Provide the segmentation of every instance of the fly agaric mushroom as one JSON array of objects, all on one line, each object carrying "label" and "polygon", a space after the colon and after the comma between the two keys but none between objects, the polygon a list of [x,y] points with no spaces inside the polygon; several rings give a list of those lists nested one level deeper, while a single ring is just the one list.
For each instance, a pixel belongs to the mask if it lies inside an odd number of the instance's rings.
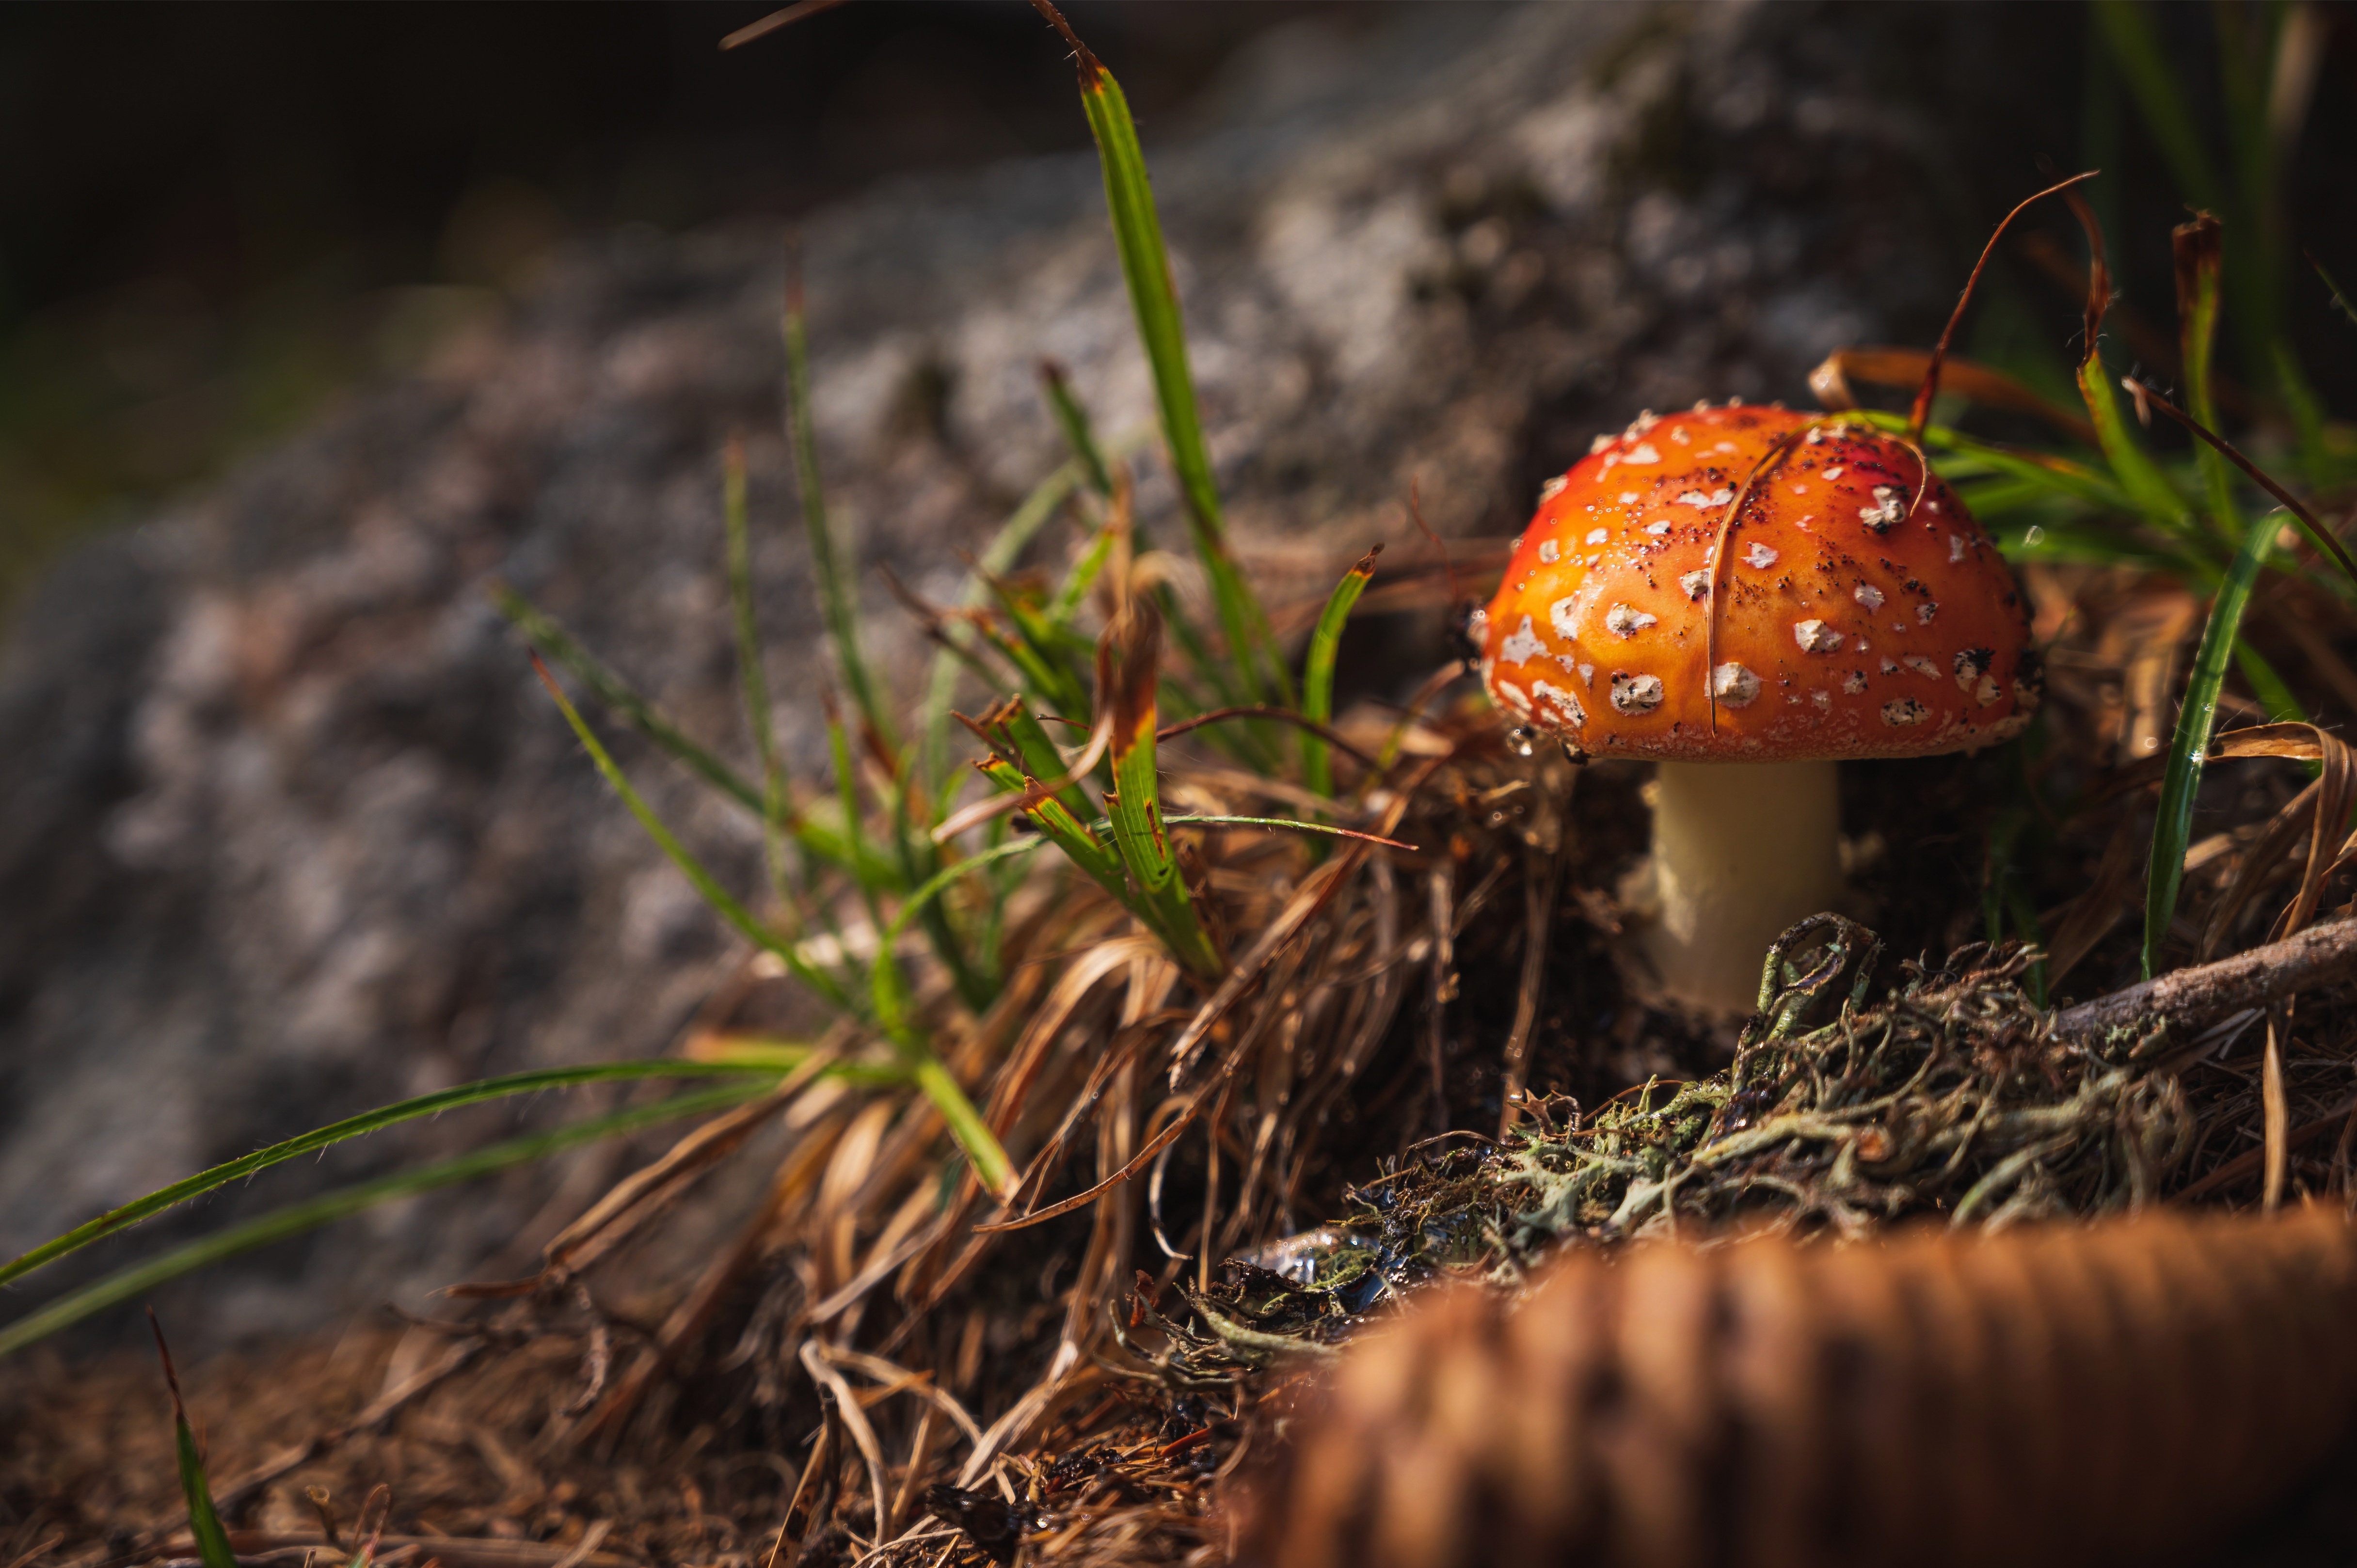
[{"label": "fly agaric mushroom", "polygon": [[2041,684],[2023,595],[1994,545],[1913,445],[1859,422],[1733,403],[1657,418],[1648,413],[1547,486],[1496,597],[1474,628],[1487,692],[1515,723],[1556,736],[1577,755],[1652,758],[1659,762],[1652,865],[1653,920],[1641,940],[1666,991],[1691,1003],[1749,1012],[1763,954],[1778,932],[1839,897],[1837,759],[1921,756],[1980,748],[2018,733],[2039,704]]}]

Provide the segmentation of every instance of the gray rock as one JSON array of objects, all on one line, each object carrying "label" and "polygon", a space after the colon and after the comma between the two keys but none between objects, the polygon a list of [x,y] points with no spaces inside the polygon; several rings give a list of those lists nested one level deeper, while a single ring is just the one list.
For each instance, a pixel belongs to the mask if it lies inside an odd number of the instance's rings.
[{"label": "gray rock", "polygon": [[[724,753],[745,757],[722,577],[716,451],[732,430],[748,434],[776,716],[803,779],[823,783],[816,617],[777,422],[783,235],[752,226],[679,240],[627,232],[578,251],[503,332],[425,379],[370,391],[203,499],[88,549],[56,573],[16,620],[0,679],[0,1252],[12,1252],[187,1171],[381,1101],[527,1065],[658,1054],[741,954],[590,772],[481,587],[509,578]],[[1805,369],[1839,342],[1932,334],[1960,277],[1955,240],[1991,216],[1933,204],[1928,105],[1893,94],[1890,44],[1849,10],[1566,5],[1412,9],[1352,32],[1307,23],[1267,37],[1186,127],[1146,126],[1235,532],[1275,597],[1309,591],[1371,539],[1410,540],[1402,500],[1412,479],[1444,532],[1511,534],[1540,482],[1638,410],[1719,397],[1803,399]],[[922,652],[872,569],[888,561],[920,591],[947,596],[970,549],[1060,455],[1035,391],[1035,358],[1060,358],[1109,432],[1146,428],[1152,411],[1090,158],[1073,156],[889,186],[805,226],[819,422],[836,515],[855,533],[878,659],[905,691]],[[381,1211],[167,1293],[175,1329],[191,1344],[298,1328],[492,1266],[511,1266],[613,1166],[603,1152]],[[600,1103],[586,1090],[563,1103],[450,1118],[291,1168],[92,1254],[92,1268],[301,1194]],[[614,745],[662,811],[742,891],[758,885],[758,841],[745,819],[621,734]],[[1145,527],[1179,543],[1168,478],[1146,463]]]}]

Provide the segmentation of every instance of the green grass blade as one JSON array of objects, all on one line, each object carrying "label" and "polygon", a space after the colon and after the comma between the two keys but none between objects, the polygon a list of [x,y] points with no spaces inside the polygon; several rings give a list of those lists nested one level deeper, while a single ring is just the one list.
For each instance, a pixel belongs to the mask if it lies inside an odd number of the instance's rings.
[{"label": "green grass blade", "polygon": [[992,578],[989,586],[1015,636],[1004,645],[1009,658],[1015,661],[1036,699],[1056,714],[1075,715],[1084,713],[1088,705],[1083,677],[1074,656],[1088,650],[1087,641],[1052,621],[1039,606],[1002,578]]},{"label": "green grass blade", "polygon": [[938,873],[915,890],[883,933],[871,975],[875,1012],[909,1077],[934,1105],[985,1188],[995,1195],[1005,1194],[1013,1178],[1012,1164],[978,1109],[917,1031],[909,1016],[908,990],[894,953],[896,943],[920,912],[961,879],[993,864],[1039,849],[1047,839],[1011,840],[980,853]]},{"label": "green grass blade", "polygon": [[[1022,500],[983,552],[961,589],[960,607],[972,609],[985,603],[988,594],[987,578],[1011,571],[1023,552],[1082,482],[1085,469],[1076,458],[1056,468]],[[929,782],[941,782],[948,767],[946,743],[961,660],[958,651],[945,647],[935,653],[918,723],[925,743],[924,776]]]},{"label": "green grass blade", "polygon": [[202,1568],[238,1568],[238,1561],[211,1498],[204,1467],[185,1414],[176,1412],[176,1455],[192,1535]]},{"label": "green grass blade", "polygon": [[2271,364],[2276,385],[2298,434],[2299,464],[2308,482],[2315,488],[2330,488],[2344,482],[2352,471],[2343,454],[2337,458],[2326,433],[2326,411],[2288,344],[2278,338],[2272,346]]},{"label": "green grass blade", "polygon": [[[1060,797],[1049,797],[1025,812],[1045,836],[1074,864],[1141,918],[1148,918],[1146,910],[1135,901],[1125,879],[1122,863],[1112,849],[1098,840],[1086,824],[1086,819],[1071,811]],[[1020,794],[1033,781],[1021,768],[995,757],[982,763],[982,770],[1002,792]]]},{"label": "green grass blade", "polygon": [[[673,757],[759,820],[765,815],[763,792],[715,755],[694,743],[618,675],[591,654],[560,625],[504,584],[494,582],[489,590],[495,606],[532,644],[577,677],[601,703]],[[882,880],[898,887],[897,872],[878,855],[855,862],[842,834],[828,825],[791,812],[779,824],[811,854],[847,870],[863,880]]]},{"label": "green grass blade", "polygon": [[[2350,584],[2357,585],[2357,560],[2331,530],[2326,527],[2310,508],[2224,438],[2176,406],[2146,383],[2131,382],[2145,402],[2184,427],[2190,435],[2230,462],[2278,502],[2296,526],[2321,553],[2334,562]],[[2338,581],[2330,585],[2338,590]]]},{"label": "green grass blade", "polygon": [[2177,536],[2197,535],[2187,503],[2128,432],[2100,350],[2103,321],[2110,305],[2112,285],[2104,232],[2083,192],[2075,187],[2062,191],[2062,197],[2083,230],[2088,248],[2088,288],[2082,335],[2083,356],[2075,372],[2076,381],[2112,473],[2136,510],[2149,522]]},{"label": "green grass blade", "polygon": [[874,686],[860,646],[856,587],[840,557],[826,510],[820,470],[809,374],[808,338],[798,278],[790,287],[782,322],[786,361],[789,435],[821,609],[843,681],[863,719],[883,738],[887,751],[897,751],[892,727]]},{"label": "green grass blade", "polygon": [[1114,489],[1111,471],[1086,411],[1072,392],[1063,367],[1052,359],[1041,361],[1040,377],[1052,417],[1084,473],[1091,489],[1102,499],[1110,499]]},{"label": "green grass blade", "polygon": [[1160,819],[1166,827],[1194,826],[1249,826],[1318,836],[1371,842],[1415,853],[1418,846],[1379,837],[1361,831],[1294,819],[1226,814],[1201,814],[1178,813]]},{"label": "green grass blade", "polygon": [[2357,326],[2357,308],[2352,308],[2348,296],[2342,290],[2333,277],[2313,255],[2303,252],[2316,274],[2326,289],[2332,302],[2345,320]]},{"label": "green grass blade", "polygon": [[[808,1042],[783,1037],[748,1035],[720,1037],[710,1042],[697,1059],[727,1068],[780,1077],[802,1066],[813,1048]],[[905,1075],[896,1067],[858,1060],[840,1060],[829,1065],[822,1075],[863,1087],[877,1087],[904,1082]]]},{"label": "green grass blade", "polygon": [[[2172,231],[2180,331],[2180,356],[2190,413],[2205,426],[2220,429],[2213,390],[2213,356],[2220,309],[2220,288],[2222,257],[2220,223],[2205,212]],[[2244,532],[2234,501],[2232,469],[2222,455],[2197,442],[2194,454],[2213,522],[2223,539],[2239,539]]]},{"label": "green grass blade", "polygon": [[2218,209],[2223,205],[2225,193],[2194,122],[2190,103],[2163,55],[2144,7],[2128,0],[2099,0],[2096,8],[2103,37],[2153,136],[2166,156],[2183,199],[2194,205]]},{"label": "green grass blade", "polygon": [[274,1165],[392,1126],[498,1099],[596,1082],[741,1075],[754,1069],[683,1060],[637,1060],[533,1069],[464,1084],[384,1106],[327,1125],[211,1167],[119,1207],[0,1266],[0,1285],[14,1281],[95,1241],[203,1194],[252,1176]]},{"label": "green grass blade", "polygon": [[1148,358],[1170,459],[1232,658],[1253,701],[1290,700],[1290,683],[1262,607],[1229,552],[1220,499],[1202,430],[1179,305],[1141,145],[1123,91],[1109,71],[1082,46],[1080,55],[1082,104],[1098,147],[1113,227],[1142,343]]},{"label": "green grass blade", "polygon": [[[1942,465],[1943,474],[1963,478],[1978,470],[1997,474],[2050,495],[2068,498],[2096,508],[2132,511],[2139,510],[2131,496],[2110,474],[2066,457],[2015,450],[1980,440],[1947,425],[1928,424],[1923,434],[1924,446],[1965,460],[1953,467]],[[1846,417],[1896,433],[1906,430],[1905,415],[1878,410],[1851,410]]]},{"label": "green grass blade", "polygon": [[773,890],[780,905],[799,917],[798,902],[790,886],[781,826],[790,814],[787,776],[776,741],[757,621],[752,578],[745,452],[741,439],[731,438],[724,458],[724,519],[727,571],[737,638],[740,685],[762,772],[762,800],[759,811],[766,858]]},{"label": "green grass blade", "polygon": [[2279,524],[2267,513],[2250,524],[2212,607],[2169,745],[2148,867],[2142,968],[2147,979],[2156,974],[2181,886],[2193,809],[2214,727],[2220,692],[2266,546]]},{"label": "green grass blade", "polygon": [[673,757],[757,817],[764,811],[761,791],[711,752],[691,740],[621,678],[587,651],[569,632],[504,583],[493,581],[488,591],[496,607],[533,645],[576,676],[605,705]]},{"label": "green grass blade", "polygon": [[0,1357],[5,1357],[110,1306],[135,1298],[168,1281],[266,1244],[297,1236],[383,1203],[451,1185],[550,1155],[575,1145],[738,1104],[767,1090],[764,1083],[697,1091],[545,1132],[507,1140],[459,1156],[315,1197],[205,1237],[103,1277],[0,1328]]},{"label": "green grass blade", "polygon": [[2188,532],[2190,507],[2130,433],[2111,381],[2099,354],[2091,352],[2077,372],[2080,388],[2103,449],[2120,485],[2136,509],[2148,522],[2176,534]]},{"label": "green grass blade", "polygon": [[238,1561],[212,1498],[202,1459],[189,1424],[176,1370],[160,1326],[151,1308],[149,1318],[173,1403],[177,1464],[191,1532],[201,1568],[237,1568]]},{"label": "green grass blade", "polygon": [[1170,456],[1187,509],[1201,542],[1223,545],[1223,513],[1202,432],[1179,304],[1145,159],[1124,92],[1108,70],[1083,63],[1082,105],[1098,145],[1111,217],[1142,343],[1147,354]]},{"label": "green grass blade", "polygon": [[[1382,544],[1376,544],[1343,575],[1320,614],[1308,646],[1303,676],[1301,714],[1322,725],[1331,722],[1333,684],[1340,640],[1350,614],[1372,576]],[[1305,786],[1315,795],[1329,798],[1333,795],[1330,748],[1326,740],[1313,731],[1301,731]]]},{"label": "green grass blade", "polygon": [[677,839],[637,791],[551,675],[539,666],[544,684],[601,774],[651,837],[721,918],[756,946],[775,954],[797,980],[841,1010],[858,1011],[856,1003],[833,978],[808,963],[795,945],[767,928],[719,884]]},{"label": "green grass blade", "polygon": [[[1071,768],[1039,718],[1019,702],[1009,702],[985,717],[994,741],[1006,750],[1032,779],[1044,781],[1063,778]],[[1093,809],[1076,780],[1058,791],[1057,798],[1073,817],[1084,822],[1093,815]]]},{"label": "green grass blade", "polygon": [[[834,776],[839,809],[848,843],[856,854],[865,847],[864,813],[859,795],[856,770],[846,729],[832,694],[823,693],[826,732],[830,760]],[[862,880],[857,887],[873,924],[880,929],[884,921],[876,886]]]},{"label": "green grass blade", "polygon": [[1099,530],[1088,548],[1073,564],[1046,611],[1050,620],[1060,627],[1071,625],[1083,599],[1103,574],[1117,543],[1119,528],[1110,521]]},{"label": "green grass blade", "polygon": [[[2238,637],[2234,652],[2235,663],[2264,709],[2269,723],[2308,723],[2310,719],[2294,693],[2272,665],[2244,639]],[[2312,774],[2320,772],[2320,767],[2313,762],[2307,764]]]},{"label": "green grass blade", "polygon": [[1098,702],[1111,704],[1113,789],[1105,798],[1111,835],[1140,897],[1156,909],[1156,925],[1181,965],[1200,980],[1216,981],[1227,967],[1201,923],[1161,817],[1156,755],[1160,618],[1148,600],[1139,599],[1105,632],[1099,658]]},{"label": "green grass blade", "polygon": [[1989,829],[1985,857],[1982,900],[1985,939],[1993,944],[2004,940],[2007,905],[2006,893],[2018,875],[2017,844],[2030,820],[2029,811],[2020,806],[2008,806],[2000,812]]}]

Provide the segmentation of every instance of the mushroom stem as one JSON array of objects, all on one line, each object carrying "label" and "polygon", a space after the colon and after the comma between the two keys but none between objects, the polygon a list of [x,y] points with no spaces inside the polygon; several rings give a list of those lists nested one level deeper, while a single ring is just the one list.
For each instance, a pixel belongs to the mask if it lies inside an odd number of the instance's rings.
[{"label": "mushroom stem", "polygon": [[1835,906],[1842,893],[1836,764],[1829,759],[1767,764],[1662,763],[1658,768],[1651,875],[1653,920],[1639,940],[1664,987],[1675,998],[1711,1008],[1749,1014],[1756,1005],[1761,964],[1769,945],[1789,924]]}]

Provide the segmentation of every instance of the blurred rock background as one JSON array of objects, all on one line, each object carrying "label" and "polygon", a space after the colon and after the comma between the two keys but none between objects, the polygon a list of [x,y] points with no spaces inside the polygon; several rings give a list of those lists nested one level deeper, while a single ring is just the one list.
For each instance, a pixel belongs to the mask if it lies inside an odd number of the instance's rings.
[{"label": "blurred rock background", "polygon": [[[566,621],[702,739],[741,757],[717,509],[720,443],[748,435],[771,689],[802,780],[823,788],[814,610],[779,429],[777,314],[790,225],[804,242],[823,454],[839,521],[854,531],[883,663],[906,674],[922,652],[873,567],[945,597],[972,548],[1060,455],[1032,379],[1039,354],[1061,359],[1109,431],[1142,428],[1152,413],[1067,65],[1027,8],[1012,4],[850,5],[730,57],[713,43],[759,6],[14,10],[0,21],[0,189],[16,221],[0,247],[0,1255],[199,1166],[382,1101],[527,1065],[660,1053],[742,955],[590,773],[481,591],[500,575]],[[1805,402],[1807,368],[1841,343],[1932,340],[1988,227],[2054,163],[2108,165],[2103,198],[2127,306],[2170,332],[2167,229],[2180,214],[2160,160],[2063,6],[1076,5],[1071,15],[1137,103],[1187,300],[1207,415],[1244,555],[1283,601],[1376,539],[1405,543],[1409,482],[1444,533],[1511,535],[1539,484],[1639,409],[1734,396]],[[623,1157],[608,1148],[371,1216],[169,1289],[158,1300],[192,1344],[298,1330],[523,1260]],[[474,1112],[344,1149],[91,1253],[83,1274],[241,1215],[591,1106],[587,1091],[558,1104]],[[2357,232],[2347,194],[2357,35],[2333,9],[2293,201],[2303,240],[2349,277]],[[2069,289],[2013,251],[1997,264],[1971,329],[1980,346],[2044,344],[2059,370],[2078,317]],[[620,734],[615,749],[686,839],[748,894],[759,878],[752,827]],[[1361,689],[1413,679],[1441,655],[1437,607],[1364,630]],[[1146,463],[1143,525],[1178,538],[1166,478]],[[2199,65],[2204,14],[2163,12],[2169,44]],[[2357,354],[2318,365],[2348,407]]]}]

